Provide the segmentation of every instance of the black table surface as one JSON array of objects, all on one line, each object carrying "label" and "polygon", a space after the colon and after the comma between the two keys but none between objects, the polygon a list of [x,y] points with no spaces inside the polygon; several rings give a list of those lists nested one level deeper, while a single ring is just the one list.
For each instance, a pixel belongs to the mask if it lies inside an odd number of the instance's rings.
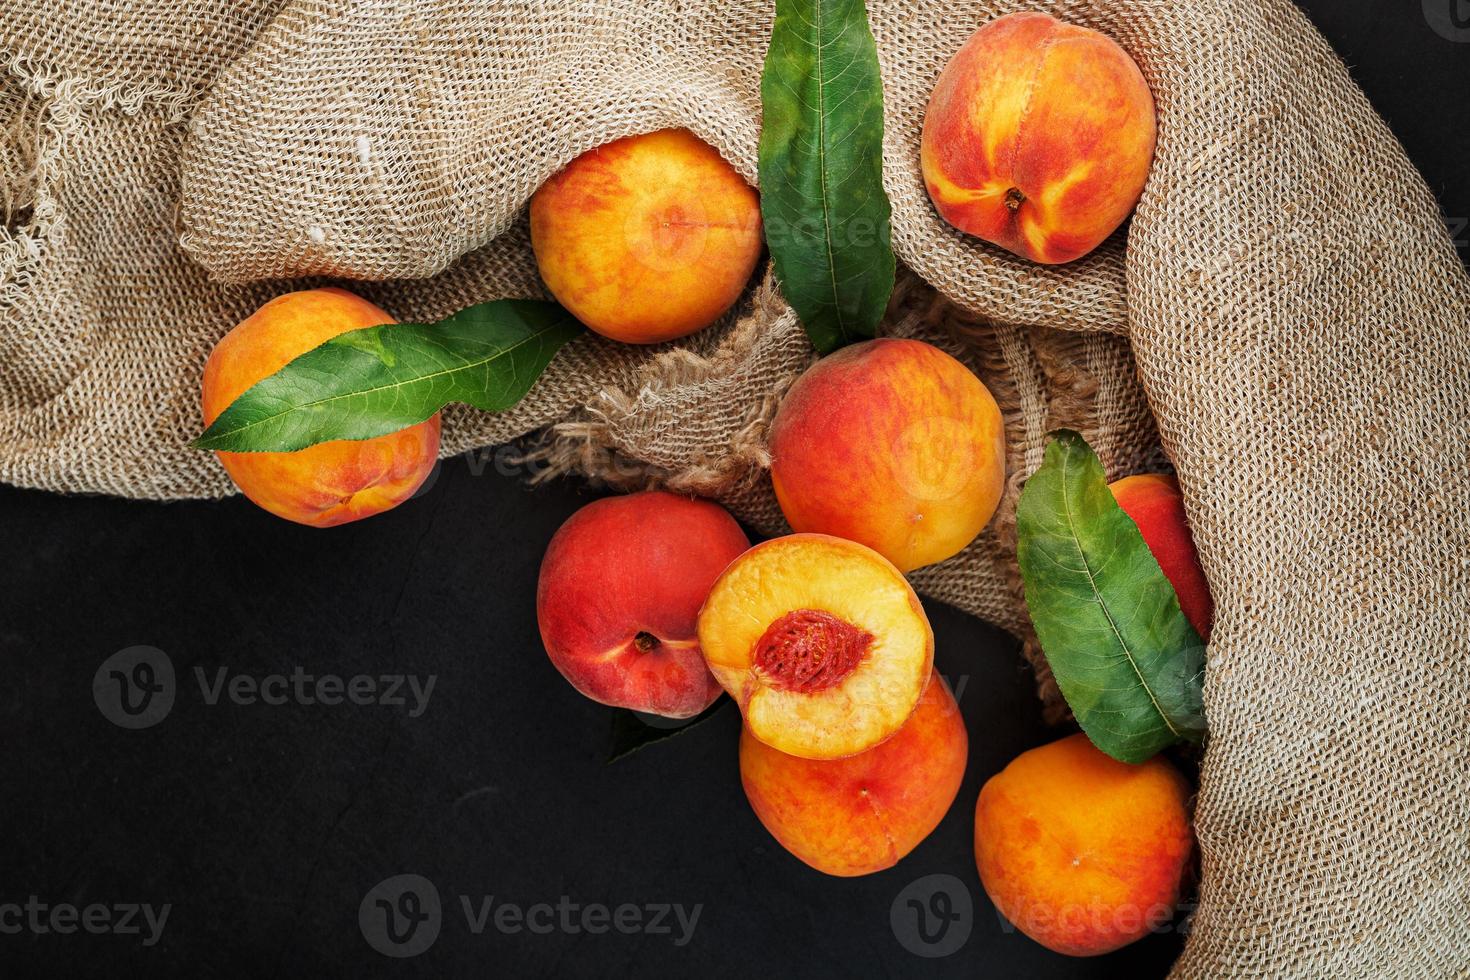
[{"label": "black table surface", "polygon": [[[831,879],[805,867],[767,836],[743,796],[736,765],[737,713],[729,706],[703,725],[607,765],[611,710],[579,697],[550,666],[539,644],[532,602],[540,556],[555,527],[593,494],[569,482],[530,491],[517,476],[451,458],[427,492],[390,514],[324,533],[279,521],[242,500],[164,504],[60,496],[0,486],[0,735],[0,975],[258,976],[912,975],[1010,977],[1162,976],[1183,942],[1179,923],[1111,956],[1073,960],[1049,952],[1004,925],[980,889],[972,858],[972,808],[981,783],[1022,750],[1052,739],[1012,638],[967,616],[931,602],[940,669],[958,689],[971,743],[966,782],[944,823],[898,867],[860,879]],[[1307,7],[1435,189],[1463,256],[1470,212],[1470,12],[1463,0],[1313,0]],[[94,700],[93,679],[109,656],[140,645],[162,651],[178,678],[173,706],[157,725],[134,730],[112,723]],[[371,677],[382,695],[387,674],[435,683],[421,707],[406,682],[399,703],[265,703],[210,691],[225,676]],[[430,882],[441,906],[437,938],[420,954],[389,959],[372,946],[387,939],[361,912],[408,873]],[[926,947],[910,899],[943,913],[941,890],[951,898],[950,932]],[[94,920],[67,924],[66,908],[106,907]]]}]

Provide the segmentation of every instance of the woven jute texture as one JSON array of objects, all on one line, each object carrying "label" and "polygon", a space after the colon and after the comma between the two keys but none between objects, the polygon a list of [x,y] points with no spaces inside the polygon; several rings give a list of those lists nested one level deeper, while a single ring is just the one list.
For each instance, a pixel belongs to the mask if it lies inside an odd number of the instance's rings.
[{"label": "woven jute texture", "polygon": [[[1470,973],[1470,291],[1428,189],[1323,40],[1287,0],[1118,0],[1034,5],[1117,38],[1142,66],[1160,111],[1158,158],[1130,231],[1064,268],[1031,266],[948,229],[927,205],[916,160],[924,102],[941,66],[978,25],[1017,6],[997,1],[869,0],[886,86],[885,165],[901,273],[885,331],[937,341],[966,360],[995,392],[1008,420],[1010,482],[996,521],[966,553],[914,576],[921,589],[1026,636],[1013,559],[1015,495],[1056,425],[1082,429],[1113,476],[1174,465],[1218,608],[1204,689],[1210,729],[1197,804],[1202,890],[1178,977],[1450,977]],[[575,155],[617,137],[674,125],[693,129],[753,182],[759,121],[758,78],[773,9],[758,0],[368,0],[355,4],[300,0],[0,0],[0,479],[19,485],[157,499],[221,495],[231,488],[213,458],[184,447],[199,427],[198,378],[212,343],[265,298],[296,283],[344,279],[403,319],[433,317],[487,298],[540,295],[523,218],[530,192]],[[785,386],[812,358],[795,318],[768,278],[720,325],[676,346],[638,351],[587,337],[567,347],[522,406],[497,417],[458,408],[445,413],[446,454],[542,431],[531,451],[540,472],[578,471],[624,487],[659,483],[718,496],[764,531],[782,527],[765,479],[765,428]]]}]

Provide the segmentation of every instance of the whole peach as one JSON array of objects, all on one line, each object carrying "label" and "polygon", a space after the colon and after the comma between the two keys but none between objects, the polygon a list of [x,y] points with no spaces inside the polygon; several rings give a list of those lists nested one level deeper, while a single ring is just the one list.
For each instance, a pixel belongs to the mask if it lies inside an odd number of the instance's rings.
[{"label": "whole peach", "polygon": [[[327,527],[364,518],[392,508],[412,496],[432,470],[439,451],[440,418],[437,414],[423,422],[394,433],[365,440],[339,440],[320,443],[295,452],[217,452],[217,457],[238,488],[253,502],[279,517],[310,526]],[[230,331],[211,352],[203,372],[201,403],[206,426],[211,423],[244,391],[304,353],[342,333],[356,329],[395,322],[383,309],[345,290],[331,287],[291,292],[272,299]]]},{"label": "whole peach", "polygon": [[706,667],[695,628],[699,610],[719,574],[750,545],[739,525],[718,504],[665,492],[649,491],[595,501],[573,514],[555,534],[542,561],[537,592],[537,615],[544,646],[554,666],[581,694],[603,703],[681,719],[699,714],[717,698],[722,689]]},{"label": "whole peach", "polygon": [[1144,474],[1121,479],[1109,485],[1118,504],[1137,525],[1148,547],[1176,592],[1181,609],[1202,639],[1208,641],[1213,621],[1214,604],[1185,515],[1182,495],[1177,481],[1173,476],[1162,474]]},{"label": "whole peach", "polygon": [[967,733],[957,705],[945,681],[935,672],[913,713],[890,739],[860,754],[837,760],[811,760],[788,755],[763,743],[744,728],[740,742],[740,768],[745,793],[762,824],[788,851],[815,869],[837,876],[864,875],[893,866],[930,834],[948,812],[963,779],[968,749]]},{"label": "whole peach", "polygon": [[770,434],[773,487],[784,515],[795,530],[830,534],[869,545],[904,572],[948,558],[969,544],[991,519],[1002,494],[1005,463],[1004,428],[999,408],[985,385],[962,363],[934,346],[915,340],[885,338],[851,345],[821,359],[795,382],[780,406]]},{"label": "whole peach", "polygon": [[614,340],[643,344],[665,341],[691,334],[718,319],[737,299],[755,269],[762,245],[758,195],[714,149],[685,130],[665,130],[618,140],[579,156],[537,190],[530,203],[530,236],[542,279],[559,302],[591,329]]},{"label": "whole peach", "polygon": [[1089,253],[1122,224],[1139,200],[1150,169],[1156,138],[1155,106],[1139,66],[1112,39],[1093,30],[1060,22],[1045,14],[1028,12],[1003,16],[980,28],[954,56],[938,79],[925,116],[921,145],[921,167],[928,192],[941,216],[957,228],[1039,263],[1063,263]]},{"label": "whole peach", "polygon": [[1187,803],[1189,789],[1181,774],[1161,756],[1136,766],[1120,762],[1099,751],[1080,733],[1023,753],[985,784],[976,803],[975,853],[982,884],[998,911],[1030,938],[1057,952],[1077,956],[1101,955],[1134,941],[1171,919],[1193,848]]}]

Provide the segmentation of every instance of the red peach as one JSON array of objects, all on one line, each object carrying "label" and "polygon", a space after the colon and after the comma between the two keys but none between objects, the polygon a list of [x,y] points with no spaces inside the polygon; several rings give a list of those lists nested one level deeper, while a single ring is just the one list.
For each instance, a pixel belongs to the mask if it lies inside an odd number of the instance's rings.
[{"label": "red peach", "polygon": [[553,664],[578,691],[599,702],[676,718],[695,716],[713,703],[722,689],[705,665],[696,630],[697,615],[712,586],[726,566],[749,547],[748,539],[733,518],[717,504],[665,492],[649,491],[595,501],[576,512],[555,534],[542,561],[537,593],[537,614],[543,643]]},{"label": "red peach", "polygon": [[1139,200],[1150,169],[1156,138],[1155,106],[1141,70],[1116,42],[1097,31],[1061,22],[1040,12],[1005,15],[980,28],[955,55],[938,78],[923,124],[921,166],[927,190],[941,216],[953,226],[1039,263],[1062,263],[1081,257],[1099,245],[1126,219]]},{"label": "red peach", "polygon": [[866,544],[905,572],[951,557],[971,542],[990,520],[1001,498],[1005,474],[1005,438],[1002,415],[989,390],[969,368],[939,348],[917,340],[885,338],[853,344],[821,359],[798,379],[783,400],[771,429],[772,481],[781,510],[795,531],[829,534]]},{"label": "red peach", "polygon": [[1137,525],[1148,547],[1175,591],[1182,611],[1204,641],[1208,641],[1212,627],[1214,604],[1185,515],[1182,495],[1176,478],[1163,474],[1144,474],[1121,479],[1109,485],[1118,504]]}]

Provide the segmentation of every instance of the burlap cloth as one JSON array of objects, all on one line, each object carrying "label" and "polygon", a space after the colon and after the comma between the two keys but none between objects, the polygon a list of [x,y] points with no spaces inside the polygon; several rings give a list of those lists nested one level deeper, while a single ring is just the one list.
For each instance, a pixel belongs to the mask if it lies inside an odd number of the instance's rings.
[{"label": "burlap cloth", "polygon": [[[964,555],[915,576],[922,590],[1025,635],[1012,558],[1014,493],[1057,424],[1082,429],[1114,475],[1174,463],[1219,611],[1204,685],[1210,731],[1196,813],[1203,863],[1199,907],[1177,977],[1464,976],[1470,969],[1470,287],[1425,185],[1329,48],[1287,0],[1143,0],[1035,5],[1116,37],[1140,63],[1158,101],[1158,158],[1130,231],[1081,262],[1053,269],[1022,263],[945,227],[925,200],[917,159],[923,104],[943,63],[981,22],[1016,8],[1011,3],[869,0],[886,83],[886,176],[902,270],[887,330],[941,341],[976,367],[1007,411],[1011,486],[995,524]],[[150,498],[211,497],[231,490],[215,459],[184,447],[199,427],[198,376],[212,343],[289,277],[347,277],[401,318],[433,317],[483,299],[540,294],[522,219],[532,189],[574,155],[618,136],[675,125],[695,130],[753,181],[759,120],[758,79],[773,10],[767,2],[433,0],[339,4],[306,0],[0,0],[0,204],[0,479],[19,485]],[[656,480],[717,495],[766,531],[781,525],[763,477],[763,432],[782,389],[811,356],[792,314],[767,282],[722,326],[660,353],[580,339],[563,353],[521,407],[497,417],[455,407],[446,412],[444,452],[501,442],[559,421],[540,458],[631,485]]]}]

